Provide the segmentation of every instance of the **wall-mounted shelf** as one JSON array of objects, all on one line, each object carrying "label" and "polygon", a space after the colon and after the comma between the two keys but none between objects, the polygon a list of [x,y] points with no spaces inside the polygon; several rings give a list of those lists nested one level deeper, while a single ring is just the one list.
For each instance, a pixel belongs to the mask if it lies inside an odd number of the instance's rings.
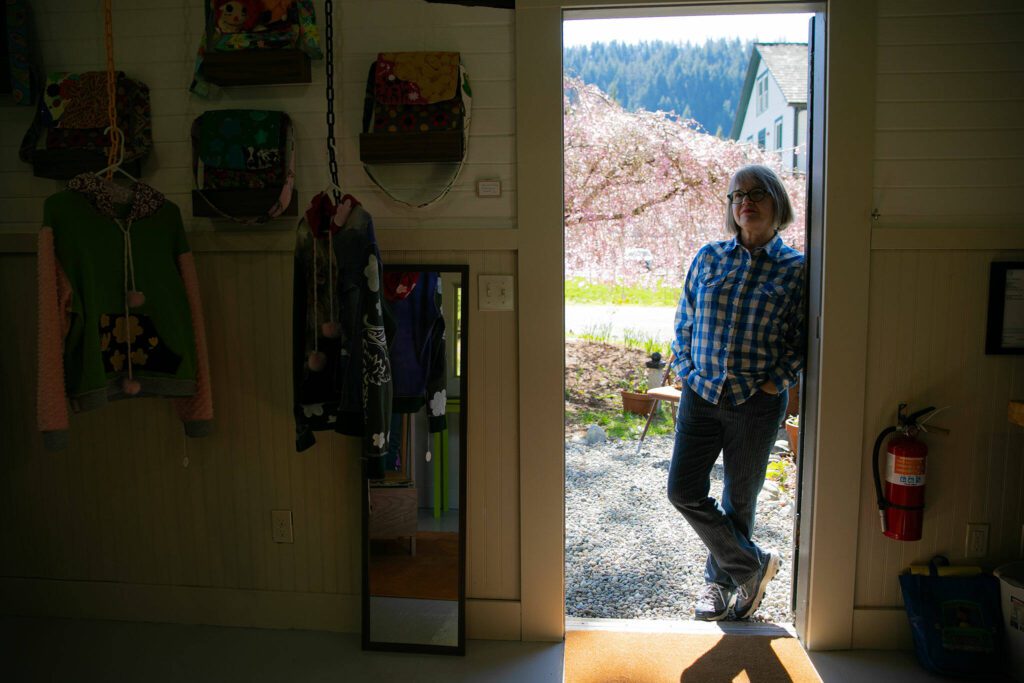
[{"label": "wall-mounted shelf", "polygon": [[[228,215],[239,217],[261,216],[266,214],[280,196],[282,187],[273,187],[260,189],[203,190],[201,195],[198,190],[192,190],[192,212],[194,217],[221,218],[221,214],[211,207],[210,203]],[[297,190],[293,189],[290,203],[281,216],[298,216]]]},{"label": "wall-mounted shelf", "polygon": [[243,50],[231,52],[218,52],[208,53],[203,57],[202,68],[203,75],[209,82],[222,86],[238,86],[304,83],[311,83],[311,68],[309,55],[299,50],[293,49],[280,49],[278,50]]},{"label": "wall-mounted shelf", "polygon": [[464,137],[462,130],[400,133],[360,133],[360,160],[365,164],[424,163],[457,163],[462,160],[464,152]]},{"label": "wall-mounted shelf", "polygon": [[1019,401],[1011,400],[1010,399],[1008,407],[1008,417],[1009,421],[1020,426],[1024,426],[1024,400]]}]

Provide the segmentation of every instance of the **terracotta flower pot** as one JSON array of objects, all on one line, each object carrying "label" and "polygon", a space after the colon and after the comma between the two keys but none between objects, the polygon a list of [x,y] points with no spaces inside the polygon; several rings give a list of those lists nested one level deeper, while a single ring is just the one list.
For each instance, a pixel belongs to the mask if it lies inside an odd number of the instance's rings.
[{"label": "terracotta flower pot", "polygon": [[798,383],[789,387],[788,402],[786,412],[786,416],[794,416],[799,414],[800,410],[800,384]]},{"label": "terracotta flower pot", "polygon": [[786,430],[791,452],[796,454],[799,442],[799,425],[794,423],[787,419],[785,425]]},{"label": "terracotta flower pot", "polygon": [[624,412],[632,413],[645,416],[650,414],[656,401],[654,397],[650,396],[645,393],[632,392],[624,390],[620,392],[622,397]]}]

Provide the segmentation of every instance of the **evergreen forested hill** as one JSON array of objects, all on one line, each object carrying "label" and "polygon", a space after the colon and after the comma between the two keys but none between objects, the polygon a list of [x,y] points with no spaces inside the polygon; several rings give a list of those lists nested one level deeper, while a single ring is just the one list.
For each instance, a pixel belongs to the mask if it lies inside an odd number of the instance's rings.
[{"label": "evergreen forested hill", "polygon": [[567,74],[580,77],[584,82],[595,85],[613,97],[627,110],[672,111],[683,117],[696,119],[709,133],[727,137],[732,126],[749,57],[752,42],[736,39],[712,40],[700,45],[667,43],[661,41],[627,44],[615,41],[567,48],[564,54],[564,67]]}]

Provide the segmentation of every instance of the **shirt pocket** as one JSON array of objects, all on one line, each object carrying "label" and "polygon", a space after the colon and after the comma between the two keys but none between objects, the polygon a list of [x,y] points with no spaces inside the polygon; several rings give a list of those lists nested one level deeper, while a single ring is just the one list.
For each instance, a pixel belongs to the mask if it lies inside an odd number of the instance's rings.
[{"label": "shirt pocket", "polygon": [[775,326],[782,321],[775,319],[785,308],[789,298],[789,289],[784,285],[778,282],[768,281],[757,286],[752,293],[751,302],[751,312],[754,317],[763,319],[768,318]]},{"label": "shirt pocket", "polygon": [[726,282],[726,276],[722,273],[707,273],[700,276],[697,289],[697,306],[698,310],[705,310],[719,306],[722,295],[725,294],[729,286]]}]

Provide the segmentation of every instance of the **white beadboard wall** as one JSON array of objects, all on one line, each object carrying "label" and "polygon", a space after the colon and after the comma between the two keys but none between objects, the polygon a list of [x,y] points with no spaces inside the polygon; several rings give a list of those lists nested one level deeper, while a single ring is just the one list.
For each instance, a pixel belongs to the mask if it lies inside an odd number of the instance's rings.
[{"label": "white beadboard wall", "polygon": [[[875,205],[879,214],[872,232],[868,358],[855,601],[855,647],[885,647],[910,643],[896,576],[909,565],[942,553],[952,560],[993,566],[1019,557],[1024,516],[1024,429],[1007,422],[1007,401],[1024,397],[1024,358],[984,355],[989,268],[992,261],[1024,260],[1024,226],[1015,202],[1024,192],[1020,168],[1024,160],[1024,71],[1017,56],[1023,47],[1024,7],[1012,0],[963,3],[952,0],[891,0],[878,3],[876,123],[874,179]],[[873,492],[871,450],[876,434],[895,421],[896,405],[903,400],[915,407],[950,406],[933,421],[952,430],[950,436],[926,435],[929,451],[924,537],[919,542],[896,542],[881,536]],[[990,524],[989,554],[981,560],[964,560],[967,522]]]},{"label": "white beadboard wall", "polygon": [[1024,189],[1020,167],[1024,159],[1024,67],[1018,57],[1024,45],[1024,10],[1017,0],[990,0],[968,3],[951,0],[888,0],[878,3],[875,160],[874,173],[875,202],[881,227],[964,228],[1022,228],[1019,213],[1009,210],[1009,202]]},{"label": "white beadboard wall", "polygon": [[[358,197],[373,214],[379,227],[506,228],[515,227],[513,28],[511,11],[429,4],[420,0],[341,0],[335,3],[335,45],[336,130],[342,188]],[[277,108],[289,112],[295,126],[297,186],[301,203],[329,184],[326,162],[323,60],[312,61],[312,84],[225,88],[206,101],[187,93],[202,27],[202,2],[162,0],[119,0],[114,2],[115,66],[151,88],[154,148],[145,166],[145,178],[181,206],[189,208],[191,184],[189,132],[192,120],[207,109],[244,108]],[[449,197],[427,210],[409,209],[386,199],[367,177],[358,159],[358,142],[367,69],[379,50],[460,50],[473,90],[472,127],[466,164]],[[102,3],[98,0],[42,0],[32,3],[44,65],[48,71],[104,69]],[[31,119],[31,107],[1,106],[0,121],[0,231],[35,231],[41,216],[41,199],[61,187],[61,182],[34,178],[17,155],[18,144]],[[475,196],[475,181],[484,178],[502,180],[501,198],[482,200]],[[401,189],[435,170],[428,167],[402,173],[395,187]],[[209,230],[212,223],[206,219],[193,219],[189,229]],[[77,27],[73,38],[67,35],[68,24]],[[317,2],[318,19],[322,21],[322,2]]]},{"label": "white beadboard wall", "polygon": [[[59,454],[44,452],[34,428],[35,258],[32,252],[43,200],[64,183],[36,178],[16,154],[31,108],[0,105],[0,317],[13,323],[0,364],[0,516],[12,531],[0,556],[0,592],[8,606],[67,614],[184,621],[358,630],[359,554],[358,443],[347,437],[324,435],[310,452],[295,454],[290,400],[291,250],[294,219],[275,221],[253,233],[207,219],[185,218],[198,267],[206,315],[216,415],[216,435],[200,440],[186,439],[170,405],[162,401],[124,401],[72,419],[72,448]],[[472,302],[477,274],[516,274],[514,141],[513,14],[507,11],[428,4],[419,0],[343,0],[335,3],[337,137],[342,188],[359,198],[375,218],[384,262],[468,263]],[[327,186],[323,60],[312,61],[313,84],[224,89],[208,102],[187,93],[202,24],[202,1],[114,0],[115,65],[150,86],[155,150],[144,166],[144,178],[190,214],[189,126],[206,109],[243,107],[283,109],[294,118],[297,140],[297,185],[302,210],[312,193]],[[515,313],[479,312],[472,307],[469,320],[468,559],[469,634],[479,637],[518,637],[519,553],[518,369]],[[472,134],[466,166],[452,193],[429,210],[409,210],[388,200],[370,183],[357,159],[365,74],[378,50],[460,50],[474,89]],[[101,0],[33,0],[39,47],[47,70],[103,69]],[[295,522],[295,544],[270,542],[271,509],[292,509]],[[477,199],[474,189],[477,178],[501,179],[501,199]],[[145,607],[111,607],[106,590],[139,596]],[[56,602],[54,580],[72,597]]]}]

